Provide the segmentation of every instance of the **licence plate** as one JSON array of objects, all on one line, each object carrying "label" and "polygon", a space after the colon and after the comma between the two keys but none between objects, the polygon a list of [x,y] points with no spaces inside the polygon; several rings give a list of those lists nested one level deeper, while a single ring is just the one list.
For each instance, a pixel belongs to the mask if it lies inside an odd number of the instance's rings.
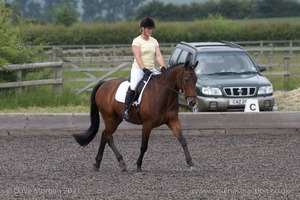
[{"label": "licence plate", "polygon": [[232,105],[245,105],[247,100],[248,99],[230,99],[229,104]]}]

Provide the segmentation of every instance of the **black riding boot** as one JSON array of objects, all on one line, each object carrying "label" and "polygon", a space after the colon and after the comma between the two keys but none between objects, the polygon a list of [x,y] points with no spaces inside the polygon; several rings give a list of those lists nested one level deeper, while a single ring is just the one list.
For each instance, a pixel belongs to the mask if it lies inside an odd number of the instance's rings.
[{"label": "black riding boot", "polygon": [[131,89],[129,86],[127,93],[126,92],[125,103],[125,107],[123,117],[124,120],[128,121],[130,119],[130,115],[129,111],[131,104],[132,104],[135,92],[136,91],[132,90]]}]

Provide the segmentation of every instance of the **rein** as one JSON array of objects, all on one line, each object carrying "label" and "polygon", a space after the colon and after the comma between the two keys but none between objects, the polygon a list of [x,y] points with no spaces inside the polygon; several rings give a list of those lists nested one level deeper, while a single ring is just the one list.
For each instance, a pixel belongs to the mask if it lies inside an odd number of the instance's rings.
[{"label": "rein", "polygon": [[[180,77],[175,80],[176,83],[180,78],[181,83],[180,81],[180,84],[181,88],[180,86],[179,91],[177,91],[174,89],[168,86],[166,86],[162,84],[161,85],[166,88],[180,95],[184,94],[183,93],[183,76],[185,73],[189,74],[188,73],[192,74],[193,72],[185,72],[185,70],[183,66],[183,71],[180,76]],[[186,96],[185,99],[187,99],[189,97],[195,97],[193,96]],[[155,77],[152,76],[152,78],[156,79],[155,78]]]}]

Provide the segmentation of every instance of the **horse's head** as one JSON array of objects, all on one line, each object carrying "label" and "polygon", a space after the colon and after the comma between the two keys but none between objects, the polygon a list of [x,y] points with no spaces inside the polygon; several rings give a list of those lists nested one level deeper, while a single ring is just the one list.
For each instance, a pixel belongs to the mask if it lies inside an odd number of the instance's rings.
[{"label": "horse's head", "polygon": [[189,106],[194,107],[197,103],[197,99],[196,88],[197,77],[195,72],[195,68],[196,68],[198,64],[198,60],[195,64],[191,64],[188,60],[183,66],[183,71],[180,78],[180,85],[178,86],[182,91],[185,96],[186,101]]}]

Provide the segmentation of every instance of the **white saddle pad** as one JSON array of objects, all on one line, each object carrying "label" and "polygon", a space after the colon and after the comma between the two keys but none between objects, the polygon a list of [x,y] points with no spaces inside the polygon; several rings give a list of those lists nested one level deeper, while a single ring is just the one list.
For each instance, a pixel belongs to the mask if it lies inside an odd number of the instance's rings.
[{"label": "white saddle pad", "polygon": [[[126,81],[122,82],[119,86],[115,95],[115,97],[116,101],[120,102],[125,103],[125,101],[126,93],[130,84],[129,81]],[[145,81],[145,84],[137,101],[133,102],[133,105],[137,105],[140,104],[143,93],[144,90],[150,79],[150,77],[146,83]]]},{"label": "white saddle pad", "polygon": [[[115,95],[115,97],[116,101],[120,102],[125,103],[126,92],[127,92],[129,85],[130,84],[129,81],[125,81],[123,82],[119,85],[119,86]],[[151,70],[152,74],[151,74],[149,79],[145,82],[145,84],[137,101],[133,102],[133,105],[137,105],[140,104],[143,93],[144,90],[149,81],[153,74],[154,75],[160,74],[160,72],[154,68],[154,69]]]}]

